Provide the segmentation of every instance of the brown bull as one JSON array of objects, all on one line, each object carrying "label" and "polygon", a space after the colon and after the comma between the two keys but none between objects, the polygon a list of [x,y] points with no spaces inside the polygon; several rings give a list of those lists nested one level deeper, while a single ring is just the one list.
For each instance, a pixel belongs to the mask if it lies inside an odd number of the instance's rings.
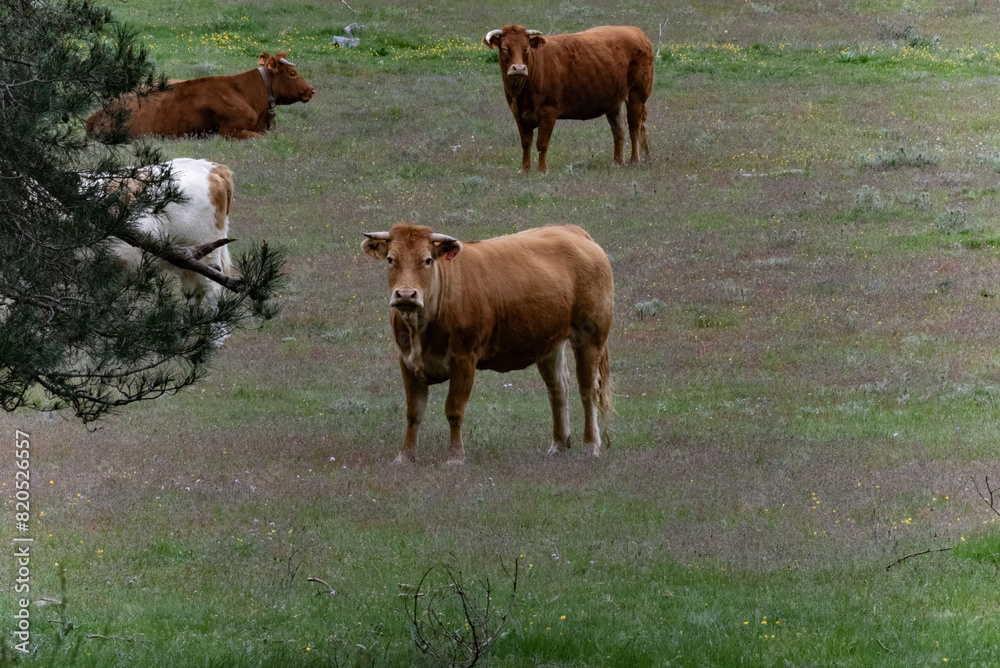
[{"label": "brown bull", "polygon": [[584,446],[598,456],[601,444],[596,413],[606,422],[613,407],[607,340],[612,320],[614,278],[608,257],[585,231],[573,225],[554,225],[481,241],[462,242],[424,227],[398,224],[388,232],[368,233],[362,249],[373,258],[387,261],[392,327],[397,344],[407,404],[407,427],[397,463],[414,462],[419,428],[426,407],[429,385],[450,381],[445,410],[450,427],[449,463],[464,462],[462,424],[476,368],[506,372],[536,364],[547,387],[553,418],[553,440],[549,452],[554,454],[570,448],[567,396],[569,378],[565,352],[567,340],[574,350],[578,383],[585,413]]},{"label": "brown bull", "polygon": [[538,128],[538,170],[543,173],[547,171],[546,156],[555,121],[561,118],[583,120],[606,116],[613,133],[615,163],[623,163],[624,128],[623,103],[627,108],[627,120],[631,144],[631,163],[639,162],[639,146],[649,156],[648,138],[645,125],[647,100],[652,90],[654,75],[653,47],[641,30],[635,27],[603,26],[578,33],[546,36],[518,25],[510,25],[490,32],[484,38],[484,44],[498,50],[505,97],[517,123],[522,147],[522,173],[529,173],[531,163],[530,155],[534,129]]},{"label": "brown bull", "polygon": [[131,138],[149,135],[176,137],[218,134],[231,139],[245,139],[259,136],[274,126],[275,106],[310,101],[315,89],[307,83],[287,59],[285,50],[274,56],[264,53],[259,57],[259,67],[241,74],[205,77],[191,80],[169,80],[165,90],[144,96],[129,94],[116,99],[90,116],[86,123],[87,133],[98,138],[107,138],[123,110],[127,112],[126,128]]}]

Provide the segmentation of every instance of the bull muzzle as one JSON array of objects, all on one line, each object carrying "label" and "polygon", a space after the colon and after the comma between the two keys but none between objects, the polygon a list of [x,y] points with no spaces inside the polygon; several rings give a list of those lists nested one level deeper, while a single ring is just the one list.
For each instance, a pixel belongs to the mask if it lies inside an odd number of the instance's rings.
[{"label": "bull muzzle", "polygon": [[509,93],[515,97],[519,96],[528,80],[528,71],[526,65],[520,64],[514,64],[509,67],[505,79],[505,86]]},{"label": "bull muzzle", "polygon": [[524,64],[513,64],[509,66],[507,72],[507,76],[516,78],[528,76],[528,67]]},{"label": "bull muzzle", "polygon": [[390,299],[390,306],[404,312],[411,312],[423,307],[423,301],[419,290],[412,288],[397,288],[393,290]]}]

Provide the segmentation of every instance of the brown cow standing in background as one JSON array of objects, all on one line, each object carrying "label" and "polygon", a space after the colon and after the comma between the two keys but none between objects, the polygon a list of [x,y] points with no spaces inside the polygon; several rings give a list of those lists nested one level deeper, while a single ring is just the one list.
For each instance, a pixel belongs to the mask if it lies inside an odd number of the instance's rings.
[{"label": "brown cow standing in background", "polygon": [[476,368],[506,372],[536,364],[547,387],[553,418],[553,439],[549,453],[557,453],[570,448],[567,397],[569,378],[565,353],[567,340],[574,349],[578,383],[585,416],[583,443],[597,457],[602,442],[597,425],[598,411],[605,422],[609,419],[613,401],[607,340],[612,320],[614,292],[612,268],[606,254],[583,229],[570,225],[553,225],[481,241],[462,242],[424,227],[399,224],[387,232],[368,233],[362,249],[371,257],[388,262],[391,314],[390,321],[398,348],[407,406],[407,427],[397,463],[414,462],[419,429],[427,402],[429,385],[450,381],[445,410],[450,427],[449,463],[464,462],[462,426]]},{"label": "brown cow standing in background", "polygon": [[523,153],[521,172],[530,172],[530,153],[534,130],[538,128],[538,170],[543,173],[547,171],[546,154],[556,118],[586,120],[605,115],[610,123],[614,139],[614,161],[620,165],[623,161],[624,127],[622,104],[627,105],[627,119],[631,144],[631,163],[639,162],[638,146],[649,156],[648,138],[645,125],[647,100],[653,86],[654,62],[652,45],[640,29],[632,27],[603,26],[578,33],[544,36],[538,31],[511,24],[500,30],[490,31],[483,39],[489,48],[499,49],[499,60],[506,99],[518,125]]},{"label": "brown cow standing in background", "polygon": [[241,74],[206,77],[188,80],[170,80],[167,89],[142,97],[131,94],[120,97],[90,116],[86,123],[87,134],[103,138],[111,129],[116,110],[125,109],[129,112],[126,123],[129,136],[159,135],[167,137],[197,136],[217,133],[232,140],[257,137],[274,126],[274,106],[310,101],[315,91],[298,73],[294,65],[287,60],[285,51],[279,51],[275,57],[263,52],[257,68]]}]

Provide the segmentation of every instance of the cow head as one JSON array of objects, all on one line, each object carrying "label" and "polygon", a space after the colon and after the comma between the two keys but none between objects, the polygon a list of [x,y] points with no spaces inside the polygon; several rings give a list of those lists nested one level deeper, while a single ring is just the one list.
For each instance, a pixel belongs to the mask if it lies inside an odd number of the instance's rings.
[{"label": "cow head", "polygon": [[500,30],[492,30],[485,36],[483,41],[488,47],[499,50],[499,62],[505,81],[513,95],[519,94],[529,76],[533,57],[533,51],[542,48],[546,41],[545,37],[537,30],[528,30],[518,25],[509,25]]},{"label": "cow head", "polygon": [[403,313],[411,313],[423,308],[430,297],[436,294],[439,273],[437,265],[441,257],[450,260],[462,250],[462,243],[447,235],[432,233],[429,227],[397,224],[388,232],[365,233],[366,239],[362,245],[363,251],[374,259],[386,261],[388,266],[388,282],[390,289],[390,306]]},{"label": "cow head", "polygon": [[315,91],[296,70],[295,65],[287,60],[285,51],[279,51],[275,56],[271,56],[266,52],[262,53],[257,64],[265,68],[275,99],[276,104],[292,104],[296,102],[308,102],[312,97]]}]

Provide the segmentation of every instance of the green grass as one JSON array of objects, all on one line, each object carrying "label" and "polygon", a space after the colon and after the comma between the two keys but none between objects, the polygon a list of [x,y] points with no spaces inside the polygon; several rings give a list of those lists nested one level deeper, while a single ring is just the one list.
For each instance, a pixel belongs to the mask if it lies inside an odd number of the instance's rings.
[{"label": "green grass", "polygon": [[[0,432],[27,431],[32,437],[32,596],[66,603],[32,608],[33,664],[89,666],[436,665],[413,646],[403,596],[431,566],[446,563],[505,592],[504,568],[520,562],[517,602],[487,661],[490,666],[695,666],[995,664],[996,517],[976,491],[997,468],[1000,261],[996,179],[1000,133],[993,115],[999,9],[983,3],[697,3],[660,8],[648,3],[575,2],[479,3],[322,3],[136,2],[115,9],[139,27],[168,77],[248,71],[262,51],[285,50],[317,92],[312,102],[279,108],[277,131],[247,143],[210,139],[163,142],[165,154],[223,161],[237,176],[231,236],[280,243],[291,255],[281,317],[259,331],[235,333],[219,351],[209,378],[179,395],[126,409],[91,433],[66,416],[0,415]],[[361,233],[387,227],[411,219],[466,240],[557,222],[581,224],[607,250],[615,271],[616,302],[611,351],[617,410],[609,447],[596,462],[580,452],[582,408],[572,399],[573,450],[565,457],[545,456],[552,426],[538,372],[478,373],[466,418],[467,464],[448,468],[444,386],[432,388],[414,469],[390,467],[403,435],[405,404],[389,325],[384,270],[360,251]],[[483,34],[513,21],[550,33],[604,24],[638,24],[661,52],[647,117],[653,161],[638,167],[614,168],[606,121],[557,123],[546,175],[521,175],[518,135],[502,92],[495,53],[480,45]],[[358,49],[335,48],[329,40],[353,20],[367,26]],[[0,597],[0,628],[11,630],[16,601],[8,583]],[[13,514],[12,478],[4,476],[2,489]]]}]

